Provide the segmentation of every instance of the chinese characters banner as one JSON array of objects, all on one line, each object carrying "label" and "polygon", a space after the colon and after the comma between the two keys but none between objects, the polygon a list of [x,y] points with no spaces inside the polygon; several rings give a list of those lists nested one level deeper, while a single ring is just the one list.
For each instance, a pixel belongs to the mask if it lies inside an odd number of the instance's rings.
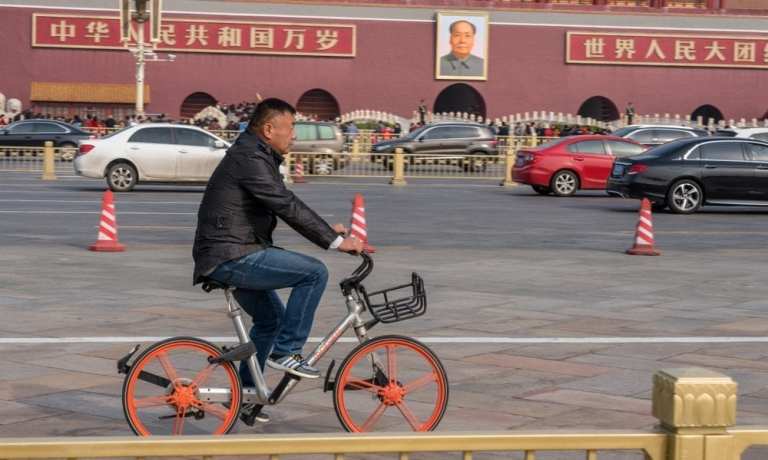
[{"label": "chinese characters banner", "polygon": [[[356,52],[356,25],[247,22],[229,22],[163,18],[157,49],[163,51],[248,54],[278,54],[347,57],[354,57]],[[125,49],[120,39],[120,23],[118,17],[34,14],[32,47],[86,48],[93,49]],[[148,25],[145,23],[145,37],[149,37]],[[134,30],[132,34],[133,42],[137,34]]]},{"label": "chinese characters banner", "polygon": [[730,68],[759,68],[768,69],[768,36],[755,37],[709,35],[628,34],[580,32],[568,32],[566,46],[566,63],[627,65],[673,66],[723,67]]}]

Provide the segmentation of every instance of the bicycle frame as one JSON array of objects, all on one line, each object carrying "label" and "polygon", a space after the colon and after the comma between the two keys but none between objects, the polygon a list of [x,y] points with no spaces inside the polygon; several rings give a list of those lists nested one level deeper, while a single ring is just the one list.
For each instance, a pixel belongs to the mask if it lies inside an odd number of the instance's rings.
[{"label": "bicycle frame", "polygon": [[[242,388],[242,400],[244,404],[253,403],[264,405],[273,405],[279,403],[296,385],[301,379],[290,374],[285,374],[274,390],[270,389],[258,364],[257,357],[254,352],[246,361],[248,369],[256,386]],[[365,310],[362,302],[350,293],[345,296],[345,302],[348,313],[321,341],[308,357],[307,362],[311,365],[317,363],[349,328],[353,328],[356,336],[361,343],[367,340],[368,327],[361,315]],[[225,288],[225,294],[228,311],[228,316],[232,319],[240,345],[250,342],[243,320],[243,312],[232,295],[235,288]],[[199,388],[201,399],[213,402],[226,402],[230,400],[231,396],[228,389],[214,388]]]}]

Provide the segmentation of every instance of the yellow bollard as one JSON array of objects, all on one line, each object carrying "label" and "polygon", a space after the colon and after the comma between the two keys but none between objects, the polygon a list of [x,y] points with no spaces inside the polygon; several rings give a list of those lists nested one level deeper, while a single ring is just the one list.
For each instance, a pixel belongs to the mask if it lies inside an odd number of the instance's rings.
[{"label": "yellow bollard", "polygon": [[57,180],[55,172],[54,154],[53,141],[47,141],[44,143],[43,160],[43,169],[42,180]]},{"label": "yellow bollard", "polygon": [[407,184],[404,177],[404,156],[402,148],[395,148],[394,161],[393,176],[390,182],[391,185],[398,186],[403,186]]},{"label": "yellow bollard", "polygon": [[514,165],[516,159],[516,155],[514,149],[508,148],[506,152],[504,161],[505,175],[504,179],[499,185],[506,187],[516,187],[518,184],[513,181],[512,176]]},{"label": "yellow bollard", "polygon": [[352,142],[352,150],[351,154],[353,159],[357,159],[359,157],[360,153],[360,145],[359,138],[355,137]]}]

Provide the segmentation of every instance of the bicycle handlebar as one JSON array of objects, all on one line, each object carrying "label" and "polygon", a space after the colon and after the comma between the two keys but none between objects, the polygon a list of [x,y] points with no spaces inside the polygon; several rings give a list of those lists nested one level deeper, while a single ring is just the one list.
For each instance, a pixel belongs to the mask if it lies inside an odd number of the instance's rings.
[{"label": "bicycle handlebar", "polygon": [[340,283],[341,288],[344,295],[348,295],[352,290],[357,288],[362,281],[369,276],[373,269],[374,264],[372,258],[365,251],[359,254],[363,260],[361,264],[354,270],[350,276],[342,280]]}]

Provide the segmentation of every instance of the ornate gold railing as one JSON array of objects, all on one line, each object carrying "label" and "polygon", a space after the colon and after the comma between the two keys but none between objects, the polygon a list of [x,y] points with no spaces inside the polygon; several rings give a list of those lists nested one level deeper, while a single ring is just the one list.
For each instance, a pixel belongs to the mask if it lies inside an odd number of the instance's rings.
[{"label": "ornate gold railing", "polygon": [[375,453],[380,454],[397,454],[401,460],[407,460],[410,454],[423,452],[442,453],[460,453],[464,460],[472,460],[474,454],[482,452],[523,452],[527,460],[534,460],[536,452],[553,451],[585,451],[587,460],[597,459],[598,451],[629,450],[644,452],[649,460],[664,460],[668,437],[659,433],[627,432],[513,433],[494,433],[369,434],[365,435],[331,434],[307,435],[232,435],[224,437],[154,437],[150,439],[126,438],[97,438],[0,440],[0,453],[4,459],[61,458],[149,457],[190,456],[198,457],[225,456],[269,456],[270,460],[280,460],[282,455],[329,455],[342,460],[345,454]]}]

